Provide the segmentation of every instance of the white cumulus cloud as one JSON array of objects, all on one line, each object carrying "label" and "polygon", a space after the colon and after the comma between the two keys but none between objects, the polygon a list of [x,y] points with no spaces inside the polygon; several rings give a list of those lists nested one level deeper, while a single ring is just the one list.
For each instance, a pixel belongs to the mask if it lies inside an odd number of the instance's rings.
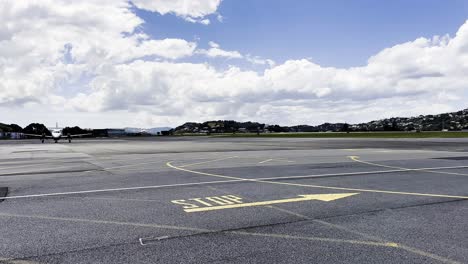
[{"label": "white cumulus cloud", "polygon": [[170,13],[172,13],[184,19],[189,22],[196,23],[200,23],[206,25],[210,24],[210,20],[205,17],[216,12],[222,0],[132,0],[132,3],[139,8],[159,13],[163,15]]},{"label": "white cumulus cloud", "polygon": [[[40,1],[0,1],[0,97],[0,109],[11,115],[27,120],[28,112],[43,113],[66,112],[84,126],[98,126],[107,120],[120,120],[124,118],[133,125],[140,120],[146,125],[177,125],[186,121],[202,121],[212,119],[252,120],[270,123],[291,124],[331,122],[357,122],[392,116],[404,116],[457,110],[468,106],[468,21],[461,25],[455,36],[436,36],[429,38],[420,38],[387,48],[370,57],[365,66],[345,68],[324,67],[308,59],[289,60],[278,63],[252,55],[244,55],[234,50],[224,50],[218,43],[210,42],[208,49],[197,49],[197,43],[181,39],[156,39],[142,31],[143,20],[133,12],[132,5],[163,14],[169,13],[188,19],[204,20],[209,15],[216,14],[220,1],[127,1],[109,0],[91,1],[44,0]],[[248,62],[269,66],[261,72],[236,66],[220,69],[208,62],[198,63],[186,59],[195,54],[202,54],[208,58],[246,59],[231,62]],[[133,114],[141,118],[132,118]]]},{"label": "white cumulus cloud", "polygon": [[58,90],[62,90],[71,83],[80,81],[84,75],[92,76],[97,75],[107,67],[117,64],[148,56],[154,56],[171,59],[176,59],[192,55],[196,47],[196,43],[180,39],[172,39],[154,40],[137,29],[144,22],[130,11],[128,1],[54,1],[44,0],[42,1],[4,1],[0,3],[0,18],[2,22],[0,26],[0,104],[8,104],[32,101],[41,101],[46,102],[50,95]]},{"label": "white cumulus cloud", "polygon": [[221,49],[220,45],[219,44],[212,41],[208,43],[210,47],[208,50],[202,49],[198,50],[197,53],[206,55],[207,56],[213,58],[218,57],[231,58],[243,58],[243,55],[237,51],[229,51]]},{"label": "white cumulus cloud", "polygon": [[[204,120],[216,118],[247,119],[292,124],[331,121],[357,122],[375,118],[399,115],[404,116],[432,112],[455,110],[466,106],[468,80],[466,63],[468,36],[466,22],[453,38],[447,36],[428,39],[421,38],[385,49],[370,58],[367,65],[362,67],[344,68],[323,67],[307,59],[297,60],[290,60],[267,69],[262,73],[246,70],[236,67],[221,71],[207,64],[145,61],[137,61],[130,64],[117,65],[107,74],[101,75],[93,84],[93,92],[76,100],[77,107],[91,108],[101,106],[95,111],[105,111],[123,109],[131,109],[138,112],[144,109],[155,116],[173,116],[173,120]],[[218,44],[210,42],[211,49],[221,49]]]}]

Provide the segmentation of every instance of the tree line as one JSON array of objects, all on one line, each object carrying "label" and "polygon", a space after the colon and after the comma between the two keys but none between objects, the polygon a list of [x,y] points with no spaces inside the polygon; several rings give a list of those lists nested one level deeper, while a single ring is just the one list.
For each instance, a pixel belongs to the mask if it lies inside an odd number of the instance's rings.
[{"label": "tree line", "polygon": [[[47,127],[43,124],[39,123],[32,123],[23,128],[20,126],[16,124],[8,124],[0,123],[0,132],[7,133],[15,133],[33,134],[40,135],[44,134],[49,136],[52,134],[51,133]],[[64,135],[69,134],[85,134],[90,132],[91,131],[87,130],[81,128],[77,126],[73,126],[75,127],[65,127],[62,132]]]}]

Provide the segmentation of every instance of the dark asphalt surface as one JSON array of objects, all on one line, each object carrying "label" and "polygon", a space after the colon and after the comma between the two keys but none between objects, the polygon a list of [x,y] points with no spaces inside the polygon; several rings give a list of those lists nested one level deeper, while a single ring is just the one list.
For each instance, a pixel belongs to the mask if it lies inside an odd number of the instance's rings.
[{"label": "dark asphalt surface", "polygon": [[[0,263],[468,263],[468,139],[330,139],[181,137],[176,138],[94,139],[55,144],[38,144],[37,140],[0,141]],[[186,212],[196,207],[199,212]]]}]

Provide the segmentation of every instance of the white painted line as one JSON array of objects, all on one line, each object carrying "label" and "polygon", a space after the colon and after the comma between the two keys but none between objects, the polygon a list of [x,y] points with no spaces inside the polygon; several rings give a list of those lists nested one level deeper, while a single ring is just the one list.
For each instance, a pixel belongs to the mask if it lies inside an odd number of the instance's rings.
[{"label": "white painted line", "polygon": [[3,213],[0,212],[0,217],[13,218],[24,218],[44,220],[62,221],[80,223],[104,224],[111,225],[129,226],[138,227],[159,228],[163,229],[178,230],[186,231],[205,232],[209,231],[209,230],[192,227],[177,226],[157,224],[147,223],[123,222],[108,220],[86,219],[80,218],[60,217],[54,216],[32,215],[26,215]]},{"label": "white painted line", "polygon": [[[387,190],[364,189],[354,188],[350,188],[334,186],[325,186],[321,185],[305,184],[285,182],[279,182],[264,180],[260,178],[252,179],[247,179],[238,177],[228,176],[217,174],[195,171],[177,167],[168,162],[167,165],[168,166],[175,169],[196,174],[209,176],[213,177],[233,179],[244,180],[248,180],[253,182],[262,183],[274,184],[281,185],[295,186],[313,188],[327,189],[340,190],[346,190],[362,192],[378,193],[382,193],[400,195],[410,195],[417,196],[436,197],[449,198],[462,199],[468,199],[468,196],[447,195],[443,194],[418,193],[410,192],[391,191]],[[409,171],[414,171],[412,170],[402,170],[402,172]]]},{"label": "white painted line", "polygon": [[41,165],[43,164],[30,164],[28,165],[13,166],[9,167],[1,167],[1,166],[0,164],[0,168],[1,170],[12,169],[17,169],[21,168],[30,167]]},{"label": "white painted line", "polygon": [[134,167],[142,165],[153,164],[158,163],[163,161],[159,160],[157,161],[148,162],[132,164],[116,166],[112,167],[103,168],[100,170],[112,170],[117,169],[130,167]]},{"label": "white painted line", "polygon": [[[369,165],[380,167],[395,169],[398,169],[410,171],[422,171],[431,173],[444,174],[451,175],[468,176],[468,174],[457,173],[449,172],[440,172],[436,170],[443,170],[444,168],[444,167],[430,168],[422,168],[414,169],[401,167],[384,165],[366,161],[359,160],[359,156],[348,156],[350,159],[356,162]],[[447,168],[456,169],[457,167],[445,167],[445,168],[446,170]],[[459,169],[460,168],[464,168],[467,166],[458,166]]]},{"label": "white painted line", "polygon": [[[439,167],[416,169],[398,169],[392,170],[370,171],[359,172],[339,173],[322,174],[310,175],[288,176],[257,178],[240,178],[228,176],[223,177],[231,180],[208,181],[204,182],[198,182],[174,184],[161,185],[145,186],[129,187],[106,189],[100,189],[80,191],[60,192],[55,193],[35,194],[16,196],[12,196],[2,197],[2,199],[11,199],[32,198],[37,197],[60,196],[82,194],[100,193],[109,192],[115,192],[133,190],[156,189],[160,188],[179,187],[198,186],[203,185],[216,184],[240,182],[258,182],[272,180],[282,180],[308,178],[316,178],[323,177],[363,175],[377,174],[401,172],[407,172],[431,169],[432,170],[451,169],[468,168],[468,166],[456,166],[452,167]],[[182,169],[183,170],[193,173],[193,171]],[[201,172],[197,172],[198,174],[202,174]]]},{"label": "white painted line", "polygon": [[[66,169],[77,168],[81,165],[76,164],[78,165],[70,166],[68,166],[56,167],[40,169],[24,171],[13,171],[5,173],[0,173],[0,176],[9,176],[12,174],[19,174],[13,176],[21,176],[21,174],[25,174],[44,173],[50,173],[52,174],[58,172],[63,172],[58,169]],[[97,170],[99,169],[94,169]]]},{"label": "white painted line", "polygon": [[258,162],[258,164],[262,164],[267,162],[274,161],[284,162],[288,162],[290,163],[295,161],[291,161],[283,158],[277,158],[273,159],[274,158],[270,159],[264,160],[260,162]]},{"label": "white painted line", "polygon": [[230,157],[223,158],[212,160],[201,162],[194,163],[178,166],[181,167],[186,167],[196,165],[209,163],[219,161],[225,160],[229,159],[238,158],[238,156],[234,156]]},{"label": "white painted line", "polygon": [[83,194],[96,193],[111,192],[131,190],[153,189],[162,188],[172,187],[187,186],[193,186],[210,184],[221,183],[239,181],[241,180],[233,180],[229,181],[225,180],[219,181],[211,181],[207,182],[187,183],[176,184],[160,185],[149,186],[133,187],[117,188],[109,189],[104,189],[92,190],[80,191],[62,192],[42,194],[23,195],[19,196],[12,196],[2,197],[2,199],[10,199],[29,198],[40,197],[55,196],[68,195]]}]

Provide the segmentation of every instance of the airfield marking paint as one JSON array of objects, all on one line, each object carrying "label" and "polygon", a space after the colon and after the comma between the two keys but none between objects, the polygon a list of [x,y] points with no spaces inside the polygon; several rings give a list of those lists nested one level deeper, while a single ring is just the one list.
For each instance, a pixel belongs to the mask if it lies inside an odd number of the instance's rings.
[{"label": "airfield marking paint", "polygon": [[[86,172],[92,172],[98,170],[112,170],[124,168],[133,167],[137,167],[141,165],[144,165],[153,164],[161,162],[162,161],[156,161],[147,162],[132,164],[122,165],[104,168],[100,169],[96,169],[85,171]],[[202,162],[184,165],[180,167],[182,167],[195,165],[202,164],[212,162],[222,160],[234,158],[236,158],[239,156],[235,156],[233,157],[223,158],[221,159],[213,160]]]},{"label": "airfield marking paint", "polygon": [[[339,225],[316,219],[312,219],[304,215],[287,210],[273,205],[268,205],[264,207],[266,207],[275,209],[298,217],[304,219],[310,220],[326,226],[335,228],[351,233],[359,235],[365,238],[378,241],[376,242],[371,241],[371,243],[377,243],[381,242],[386,244],[388,247],[392,247],[399,248],[408,252],[430,258],[440,261],[444,263],[453,264],[462,264],[456,261],[427,252],[398,243],[391,242],[371,235],[353,230]],[[282,238],[290,238],[289,234],[281,237]],[[296,236],[290,239],[301,239]],[[265,234],[267,235],[276,236],[278,235],[272,234]],[[347,241],[341,240],[339,242],[345,242]]]},{"label": "airfield marking paint", "polygon": [[[324,220],[313,219],[309,217],[286,209],[273,205],[266,205],[265,207],[274,209],[279,211],[284,212],[290,215],[293,215],[299,218],[312,221],[326,226],[332,228],[334,228],[345,231],[350,233],[359,235],[367,239],[374,240],[369,242],[373,243],[377,243],[381,242],[386,244],[387,246],[394,247],[400,246],[402,249],[412,253],[422,255],[426,257],[433,258],[439,260],[444,260],[443,262],[452,264],[457,263],[448,259],[429,253],[416,249],[409,247],[405,245],[393,242],[374,236],[363,233],[335,224],[323,221]],[[280,237],[286,239],[300,239],[300,237],[295,236],[292,238],[288,235],[286,235],[290,237]],[[278,237],[281,235],[272,234],[268,234],[273,236]],[[340,242],[347,243],[348,241],[341,240]],[[316,238],[311,238],[308,240],[315,239]],[[219,190],[214,188],[212,189]],[[209,187],[210,189],[213,187]],[[408,250],[412,249],[412,251]]]},{"label": "airfield marking paint", "polygon": [[[58,171],[54,171],[50,169],[67,169],[76,167],[79,165],[74,165],[72,166],[66,166],[49,168],[36,170],[20,171],[14,171],[6,173],[0,173],[0,176],[10,176],[10,174],[20,174],[24,173],[29,174],[37,172],[38,173],[50,172],[51,173],[55,173]],[[19,176],[17,175],[11,175],[14,176]]]},{"label": "airfield marking paint", "polygon": [[444,263],[455,264],[459,264],[459,262],[434,254],[418,249],[399,243],[390,242],[390,241],[371,235],[357,231],[351,229],[343,226],[327,222],[322,220],[316,219],[309,219],[314,222],[318,223],[334,228],[348,232],[354,234],[362,236],[364,238],[381,242],[384,242],[392,244],[396,247],[411,253],[415,254],[434,259],[440,261]]},{"label": "airfield marking paint", "polygon": [[209,163],[219,161],[225,160],[229,159],[238,158],[238,156],[234,156],[230,157],[220,158],[218,159],[212,160],[200,162],[188,164],[179,166],[180,167],[185,167],[197,165]]},{"label": "airfield marking paint", "polygon": [[[219,231],[226,234],[250,236],[284,239],[295,240],[300,240],[313,241],[333,243],[339,243],[356,245],[371,246],[380,247],[395,248],[403,250],[414,254],[419,255],[440,261],[440,262],[450,264],[460,264],[462,263],[452,260],[430,253],[425,252],[421,250],[406,246],[398,243],[390,242],[384,242],[366,241],[356,240],[340,239],[321,237],[316,237],[298,236],[282,234],[264,233],[251,232],[241,231]],[[172,238],[167,236],[161,236],[163,237],[158,237],[152,240],[160,241],[159,240]],[[147,241],[150,243],[144,243],[143,238],[139,238],[140,245],[146,245],[151,243],[151,241]],[[215,232],[208,232],[213,234]]]},{"label": "airfield marking paint", "polygon": [[146,202],[155,203],[160,202],[159,200],[145,199],[141,199],[123,198],[103,197],[66,197],[69,198],[81,199],[90,200],[100,200],[119,201],[131,201],[142,202]]},{"label": "airfield marking paint", "polygon": [[339,239],[320,237],[314,237],[296,236],[280,234],[260,233],[249,232],[235,231],[230,231],[225,233],[227,233],[243,235],[247,235],[267,237],[277,238],[296,239],[313,241],[328,242],[343,243],[354,244],[374,246],[389,247],[398,247],[398,244],[394,243],[378,242],[369,241],[353,240]]},{"label": "airfield marking paint", "polygon": [[210,181],[206,182],[186,183],[177,184],[159,185],[149,186],[133,187],[117,188],[109,189],[91,190],[83,191],[61,192],[56,193],[38,194],[24,195],[16,196],[12,196],[2,197],[2,199],[13,199],[30,198],[43,197],[52,196],[73,195],[77,194],[98,193],[109,192],[120,191],[133,190],[152,189],[163,188],[167,187],[190,186],[204,185],[209,184],[224,183],[235,182],[239,182],[239,180],[235,180],[227,181]]},{"label": "airfield marking paint", "polygon": [[239,204],[243,204],[242,198],[234,195],[225,195],[221,196],[213,196],[201,198],[194,198],[183,200],[172,200],[171,202],[178,205],[182,205],[182,207],[185,211],[196,208],[201,208],[221,206]]},{"label": "airfield marking paint", "polygon": [[440,262],[450,264],[462,264],[459,262],[427,252],[401,244],[392,242],[375,242],[371,241],[351,240],[339,239],[316,237],[310,237],[296,236],[280,234],[256,233],[245,232],[239,231],[232,231],[227,233],[237,234],[258,236],[267,237],[277,238],[292,239],[297,239],[304,240],[325,242],[346,243],[358,245],[379,246],[384,247],[388,247],[401,249],[414,254],[419,255],[440,261]]},{"label": "airfield marking paint", "polygon": [[[9,167],[1,167],[1,166],[0,164],[0,168],[1,170],[10,169],[15,169],[29,167],[37,166],[39,164],[30,164],[28,165],[15,166]],[[13,173],[15,173],[14,171]]]},{"label": "airfield marking paint", "polygon": [[184,227],[168,225],[152,224],[139,223],[127,222],[112,221],[106,220],[101,220],[83,219],[79,218],[57,217],[48,216],[32,215],[22,215],[18,214],[0,213],[0,217],[9,217],[37,219],[46,220],[64,221],[73,222],[91,223],[98,224],[108,224],[128,226],[144,227],[179,230],[185,230],[189,231],[206,232],[211,230],[189,227]]},{"label": "airfield marking paint", "polygon": [[[438,174],[456,175],[463,176],[468,176],[468,174],[450,172],[446,172],[434,171],[429,168],[421,168],[415,169],[399,167],[395,166],[391,166],[365,161],[360,160],[359,158],[361,158],[358,156],[348,156],[350,159],[356,162],[370,165],[380,167],[390,168],[395,169],[399,169],[409,171],[421,171]],[[460,166],[461,168],[465,168],[467,166]],[[437,169],[443,169],[443,167],[439,168]]]},{"label": "airfield marking paint", "polygon": [[[458,264],[459,262],[454,261],[429,253],[403,245],[391,242],[376,242],[372,241],[350,240],[315,237],[296,236],[276,234],[260,233],[255,233],[240,231],[216,231],[198,228],[174,226],[153,224],[148,224],[127,222],[123,222],[103,220],[97,220],[74,218],[55,217],[34,215],[24,215],[0,213],[0,217],[9,217],[24,218],[59,221],[85,223],[106,224],[141,227],[167,229],[191,231],[206,233],[220,232],[241,235],[258,236],[287,239],[295,239],[324,242],[337,243],[342,243],[375,246],[400,248],[407,251],[441,261],[445,263]],[[139,241],[141,245],[143,241]]]},{"label": "airfield marking paint", "polygon": [[[2,197],[2,199],[12,199],[29,198],[55,196],[82,194],[92,193],[113,192],[134,190],[155,189],[162,188],[192,186],[240,182],[263,182],[275,184],[285,184],[285,183],[273,182],[267,182],[269,181],[278,180],[299,179],[342,176],[364,175],[400,172],[417,171],[431,170],[452,169],[457,169],[468,168],[468,166],[438,167],[415,169],[400,169],[376,171],[347,172],[341,173],[315,174],[307,175],[291,176],[269,177],[252,179],[227,176],[207,173],[190,170],[177,167],[168,162],[166,165],[174,169],[188,172],[198,174],[222,178],[232,179],[230,180],[226,180],[199,182],[183,183],[160,185],[141,186],[90,190],[80,191],[61,192],[51,193],[33,194],[13,196]],[[302,187],[312,187],[329,189],[357,191],[374,192],[378,192],[398,194],[418,195],[425,196],[432,196],[437,194],[420,194],[373,190],[354,189],[338,187],[312,185]],[[437,197],[468,199],[468,196],[437,195]],[[294,185],[294,183],[286,183],[286,184]]]},{"label": "airfield marking paint", "polygon": [[[242,180],[248,181],[265,183],[283,185],[295,186],[315,188],[326,189],[341,190],[345,190],[361,192],[381,193],[403,195],[421,196],[432,197],[450,198],[461,199],[468,199],[468,196],[461,196],[438,194],[419,193],[409,192],[390,191],[382,190],[368,189],[352,188],[318,185],[302,184],[283,182],[274,182],[266,180],[261,178],[257,179],[249,179],[222,175],[195,171],[177,167],[168,162],[166,165],[177,170],[189,172],[196,174],[224,178]],[[281,179],[288,179],[288,177],[281,177]],[[408,169],[404,169],[403,171],[408,171]]]},{"label": "airfield marking paint", "polygon": [[404,245],[399,244],[398,247],[406,251],[411,252],[415,254],[430,258],[437,260],[443,263],[452,264],[461,264],[461,262],[456,261],[443,257],[430,253],[414,248]]},{"label": "airfield marking paint", "polygon": [[[418,193],[398,192],[375,190],[359,189],[345,188],[325,186],[314,185],[310,185],[287,183],[276,182],[258,181],[261,182],[277,184],[294,185],[298,186],[331,189],[352,190],[357,191],[370,192],[407,195],[424,196],[436,197],[468,199],[468,196],[456,196],[446,195],[428,194]],[[430,253],[411,247],[405,245],[392,242],[386,242],[380,243],[390,247],[399,248],[408,252],[418,255],[433,259],[440,261],[444,263],[455,264],[461,264],[460,262],[456,261]],[[369,238],[374,238],[376,237],[348,229],[348,228],[333,224],[324,221],[316,220],[322,224],[326,224],[333,227],[342,229],[349,232],[357,234]],[[282,210],[279,208],[274,206],[270,206],[281,211],[285,211],[291,214],[291,213],[299,217],[308,218],[308,217],[286,210]],[[195,173],[209,176],[210,174],[206,173],[193,171],[182,169],[182,170]],[[219,176],[223,177],[236,178],[234,177],[221,175],[211,174],[213,176]],[[169,162],[165,164],[175,169],[178,169]],[[284,238],[291,236],[285,235],[278,235]],[[270,236],[277,236],[274,234],[264,234]],[[405,167],[400,171],[408,171]],[[328,242],[329,241],[334,240],[326,238]],[[370,242],[372,243],[379,244],[378,242]],[[344,240],[339,240],[340,242],[344,242]],[[295,239],[299,239],[298,237],[294,237]],[[381,240],[380,237],[376,239]],[[465,165],[460,167],[466,167]],[[250,181],[250,179],[246,179]]]},{"label": "airfield marking paint", "polygon": [[[34,194],[2,197],[2,199],[12,199],[31,198],[44,197],[59,196],[81,194],[112,192],[133,190],[152,189],[175,187],[181,187],[228,183],[243,182],[257,182],[262,181],[273,184],[285,184],[285,183],[273,182],[267,182],[275,180],[300,179],[328,177],[378,174],[400,172],[417,171],[421,169],[390,170],[357,172],[308,175],[271,177],[251,179],[218,175],[194,171],[176,167],[169,162],[165,165],[178,170],[183,170],[187,172],[216,177],[232,179],[230,180],[209,181],[203,182],[198,182],[174,184],[146,186],[128,187],[104,189],[99,189],[80,191],[61,192],[53,193]],[[432,194],[402,193],[388,191],[368,190],[323,186],[314,185],[312,186],[302,186],[305,187],[310,187],[330,189],[334,189],[369,192],[378,192],[398,194],[418,195],[423,196],[433,196]],[[453,167],[443,167],[423,168],[426,169],[436,170],[443,169],[449,169],[468,168],[468,166],[455,166]],[[454,196],[440,195],[436,197],[468,199],[468,196]],[[294,185],[294,183],[286,183],[290,185]]]},{"label": "airfield marking paint", "polygon": [[279,158],[273,159],[274,158],[270,159],[264,160],[260,162],[257,163],[260,164],[261,164],[273,161],[288,162],[293,162],[295,161],[291,161],[286,159]]},{"label": "airfield marking paint", "polygon": [[[292,215],[297,217],[301,219],[307,220],[321,224],[326,226],[330,228],[334,228],[345,231],[350,233],[359,235],[367,239],[373,240],[377,242],[383,242],[397,244],[392,242],[381,238],[356,231],[353,230],[346,227],[326,222],[322,220],[314,219],[299,213],[282,208],[275,205],[267,205],[265,207],[277,210],[278,211],[286,213],[289,215]],[[208,188],[218,191],[219,191],[219,189],[209,186]]]},{"label": "airfield marking paint", "polygon": [[[299,239],[304,240],[325,242],[342,243],[355,244],[372,246],[393,247],[397,248],[443,262],[443,263],[458,264],[458,262],[430,253],[404,245],[398,243],[388,242],[379,242],[369,241],[351,240],[337,239],[314,237],[295,236],[278,234],[256,233],[237,231],[221,231],[220,232],[235,234],[240,235],[258,236],[288,239]],[[32,215],[24,215],[0,213],[0,217],[10,217],[25,218],[60,221],[78,222],[100,224],[107,224],[129,226],[143,227],[180,230],[193,231],[207,233],[218,232],[210,230],[197,228],[163,225],[126,222],[122,222],[102,220],[97,220],[74,218],[55,217]],[[337,225],[329,223],[330,225],[337,226]],[[315,221],[324,222],[319,220],[313,220]],[[355,233],[361,234],[359,231]],[[351,230],[346,230],[347,231],[353,231]]]},{"label": "airfield marking paint", "polygon": [[349,156],[347,157],[354,161],[365,164],[370,165],[382,167],[394,169],[408,170],[408,171],[413,169],[399,167],[384,165],[376,164],[371,162],[363,161],[359,160],[360,157],[358,156]]},{"label": "airfield marking paint", "polygon": [[358,194],[359,193],[337,193],[335,194],[318,194],[300,195],[296,198],[291,198],[285,199],[255,202],[243,203],[242,198],[232,195],[227,195],[219,197],[206,197],[205,199],[209,201],[213,202],[220,205],[215,206],[211,204],[204,202],[201,198],[193,199],[187,199],[201,203],[206,206],[200,206],[197,204],[189,203],[184,200],[176,200],[172,201],[173,203],[183,205],[184,211],[188,213],[197,212],[203,212],[208,211],[228,209],[249,207],[288,203],[297,202],[316,200],[328,202],[340,199]]},{"label": "airfield marking paint", "polygon": [[[159,161],[146,162],[142,163],[130,164],[126,165],[122,165],[111,167],[103,168],[98,170],[111,170],[123,168],[129,167],[133,167],[143,165],[152,164],[162,162],[158,160]],[[94,171],[92,170],[91,170],[89,171]]]},{"label": "airfield marking paint", "polygon": [[[47,220],[61,221],[72,222],[91,223],[96,224],[107,224],[127,226],[144,227],[152,228],[169,229],[191,231],[199,232],[208,234],[213,233],[219,232],[231,234],[254,236],[274,237],[279,238],[294,239],[298,239],[314,241],[329,242],[342,243],[357,244],[375,246],[389,247],[394,246],[390,243],[380,243],[371,241],[349,240],[335,239],[315,237],[306,237],[286,235],[275,234],[259,233],[236,231],[211,230],[198,228],[186,227],[172,226],[168,225],[148,224],[127,222],[123,222],[103,220],[97,220],[74,218],[55,217],[32,215],[23,215],[0,213],[0,217],[8,217],[25,218]],[[144,242],[139,240],[140,244],[144,244]]]}]

